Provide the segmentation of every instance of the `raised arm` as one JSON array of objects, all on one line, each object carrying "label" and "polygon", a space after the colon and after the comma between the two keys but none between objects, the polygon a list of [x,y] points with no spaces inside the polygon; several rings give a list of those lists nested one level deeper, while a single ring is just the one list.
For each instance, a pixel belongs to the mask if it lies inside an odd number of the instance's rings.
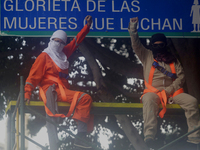
[{"label": "raised arm", "polygon": [[134,51],[142,63],[145,59],[145,55],[147,54],[147,49],[144,47],[140,41],[139,36],[137,30],[138,21],[138,17],[134,17],[136,18],[131,18],[130,21],[128,29],[131,39],[131,41],[132,47]]},{"label": "raised arm", "polygon": [[193,8],[194,4],[191,9],[190,16],[191,17],[193,12]]},{"label": "raised arm", "polygon": [[64,47],[63,52],[68,56],[66,57],[70,57],[73,52],[77,49],[79,45],[83,40],[88,33],[89,33],[90,27],[92,23],[92,17],[89,15],[85,17],[85,19],[87,22],[87,23],[77,35],[71,42]]}]

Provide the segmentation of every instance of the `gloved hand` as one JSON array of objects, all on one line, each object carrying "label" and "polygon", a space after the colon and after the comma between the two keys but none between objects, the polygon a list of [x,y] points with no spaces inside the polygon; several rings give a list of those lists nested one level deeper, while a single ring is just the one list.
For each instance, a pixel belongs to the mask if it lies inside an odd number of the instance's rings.
[{"label": "gloved hand", "polygon": [[169,87],[165,89],[166,94],[168,101],[169,104],[173,104],[173,100],[171,96],[170,98],[171,93],[168,92],[171,91],[171,88]]},{"label": "gloved hand", "polygon": [[27,99],[23,100],[28,103],[26,104],[30,104],[30,99],[25,98]]},{"label": "gloved hand", "polygon": [[128,28],[132,33],[137,31],[138,19],[138,17],[133,17],[135,18],[131,18],[129,23],[129,27]]},{"label": "gloved hand", "polygon": [[92,22],[92,16],[88,15],[85,17],[86,22],[87,20],[87,25],[90,26],[91,26]]}]

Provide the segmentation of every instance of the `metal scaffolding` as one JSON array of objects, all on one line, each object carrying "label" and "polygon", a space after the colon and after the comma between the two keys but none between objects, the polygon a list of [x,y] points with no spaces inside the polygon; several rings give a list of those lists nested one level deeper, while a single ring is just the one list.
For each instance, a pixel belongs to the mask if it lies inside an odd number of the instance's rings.
[{"label": "metal scaffolding", "polygon": [[[60,128],[65,131],[69,134],[74,137],[76,137],[76,135],[74,135],[61,126],[60,126],[51,120],[40,114],[41,111],[45,112],[44,111],[44,103],[41,101],[32,101],[31,100],[30,105],[25,104],[24,99],[24,80],[22,76],[20,78],[20,92],[17,101],[10,101],[7,107],[6,112],[8,115],[7,132],[7,149],[5,150],[25,150],[25,139],[26,139],[40,147],[43,150],[48,150],[48,148],[38,143],[26,136],[25,135],[25,114],[26,112],[30,112],[46,120],[46,121],[51,123],[57,127]],[[142,109],[143,105],[140,103],[103,103],[93,102],[91,112],[92,114],[99,115],[129,114],[133,114],[135,112],[142,111],[141,107]],[[184,111],[183,111],[179,105],[175,104],[167,104],[167,108],[170,109],[169,113],[173,114],[176,110],[176,114],[183,114]],[[167,148],[185,137],[194,132],[200,129],[200,127],[197,127],[197,128],[186,134],[180,137],[168,144],[159,149],[159,150],[163,150]],[[70,108],[70,104],[62,102],[58,102],[58,106],[61,107],[61,112],[63,108],[65,111]],[[98,149],[95,144],[91,144],[91,145],[94,149]],[[36,108],[37,112],[33,109],[31,108]],[[161,104],[159,108],[162,108]],[[169,115],[171,114],[167,114],[165,115]],[[82,140],[84,139],[79,139]]]}]

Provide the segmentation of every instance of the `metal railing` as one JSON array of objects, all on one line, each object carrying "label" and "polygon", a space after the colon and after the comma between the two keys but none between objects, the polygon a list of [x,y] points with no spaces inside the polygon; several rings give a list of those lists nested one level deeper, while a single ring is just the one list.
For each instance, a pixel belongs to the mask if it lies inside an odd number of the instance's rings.
[{"label": "metal railing", "polygon": [[[37,112],[32,109],[28,106],[25,106],[24,97],[24,80],[22,75],[20,78],[20,91],[15,108],[12,114],[11,119],[11,150],[19,150],[20,147],[20,150],[25,150],[25,139],[26,139],[38,146],[43,150],[48,150],[48,148],[43,146],[35,141],[26,136],[25,135],[25,108],[30,112],[52,124],[59,128],[63,130],[70,135],[74,137],[78,138],[80,137],[75,137],[77,136],[73,134],[68,131],[64,127],[60,126],[54,122],[50,119],[49,119]],[[187,133],[173,141],[158,149],[159,150],[164,150],[167,148],[168,148],[182,139],[196,131],[200,129],[200,126]],[[91,144],[90,142],[91,145],[95,150],[99,150],[95,144]],[[79,139],[81,140],[89,144],[88,142],[83,139]],[[21,127],[20,126],[21,134],[19,131],[19,122]],[[16,120],[16,131],[15,128],[15,118]],[[20,114],[21,118],[19,120],[19,116]],[[19,141],[19,137],[21,136],[21,138]],[[15,140],[15,136],[16,134],[16,138]],[[18,142],[20,141],[21,143]]]},{"label": "metal railing", "polygon": [[[43,146],[35,141],[26,136],[25,135],[25,115],[24,111],[25,107],[24,100],[24,87],[23,76],[21,76],[20,79],[20,91],[15,108],[12,114],[11,119],[11,144],[9,143],[7,143],[11,145],[11,150],[25,150],[25,139],[26,139],[38,146],[43,150],[48,150],[48,148]],[[15,125],[15,121],[16,123],[16,128]]]},{"label": "metal railing", "polygon": [[[9,143],[11,146],[11,150],[25,150],[25,139],[29,140],[29,141],[38,146],[43,150],[48,150],[48,147],[45,147],[28,137],[26,136],[25,135],[25,109],[39,117],[40,117],[50,123],[63,130],[67,133],[73,137],[75,137],[84,142],[89,144],[96,150],[100,150],[96,145],[92,143],[88,143],[85,139],[80,138],[68,131],[67,130],[67,129],[54,122],[50,119],[49,119],[37,112],[32,109],[28,106],[25,106],[24,97],[24,81],[23,76],[20,76],[20,91],[15,108],[12,114],[11,119],[11,144]],[[19,132],[19,122],[20,124],[20,128],[21,132]],[[15,118],[16,120],[16,130],[15,127]],[[19,115],[21,116],[19,120]],[[16,134],[16,138],[15,140],[15,136]],[[19,137],[21,137],[20,139],[19,141]],[[8,150],[10,150],[9,148]]]},{"label": "metal railing", "polygon": [[[200,129],[200,126],[191,131],[185,134],[173,141],[158,149],[159,150],[166,150],[164,149],[168,148],[182,139],[191,134]],[[198,144],[196,145],[198,146]],[[200,148],[198,148],[198,149],[199,149]]]}]

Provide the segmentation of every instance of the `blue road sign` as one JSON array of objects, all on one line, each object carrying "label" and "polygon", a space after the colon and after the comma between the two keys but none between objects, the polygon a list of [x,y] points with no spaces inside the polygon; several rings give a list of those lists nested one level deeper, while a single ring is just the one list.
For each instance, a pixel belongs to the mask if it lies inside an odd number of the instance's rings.
[{"label": "blue road sign", "polygon": [[37,36],[50,36],[55,30],[60,29],[65,30],[69,36],[74,36],[79,32],[86,23],[84,19],[87,15],[91,15],[93,18],[93,23],[90,32],[87,36],[93,36],[97,37],[101,36],[118,37],[128,37],[129,35],[127,29],[130,18],[135,17],[139,17],[138,31],[141,37],[148,37],[157,32],[165,33],[169,37],[193,37],[197,38],[200,37],[200,7],[199,0],[1,0],[1,16],[0,33],[3,37],[5,35],[30,36],[28,37]]}]

